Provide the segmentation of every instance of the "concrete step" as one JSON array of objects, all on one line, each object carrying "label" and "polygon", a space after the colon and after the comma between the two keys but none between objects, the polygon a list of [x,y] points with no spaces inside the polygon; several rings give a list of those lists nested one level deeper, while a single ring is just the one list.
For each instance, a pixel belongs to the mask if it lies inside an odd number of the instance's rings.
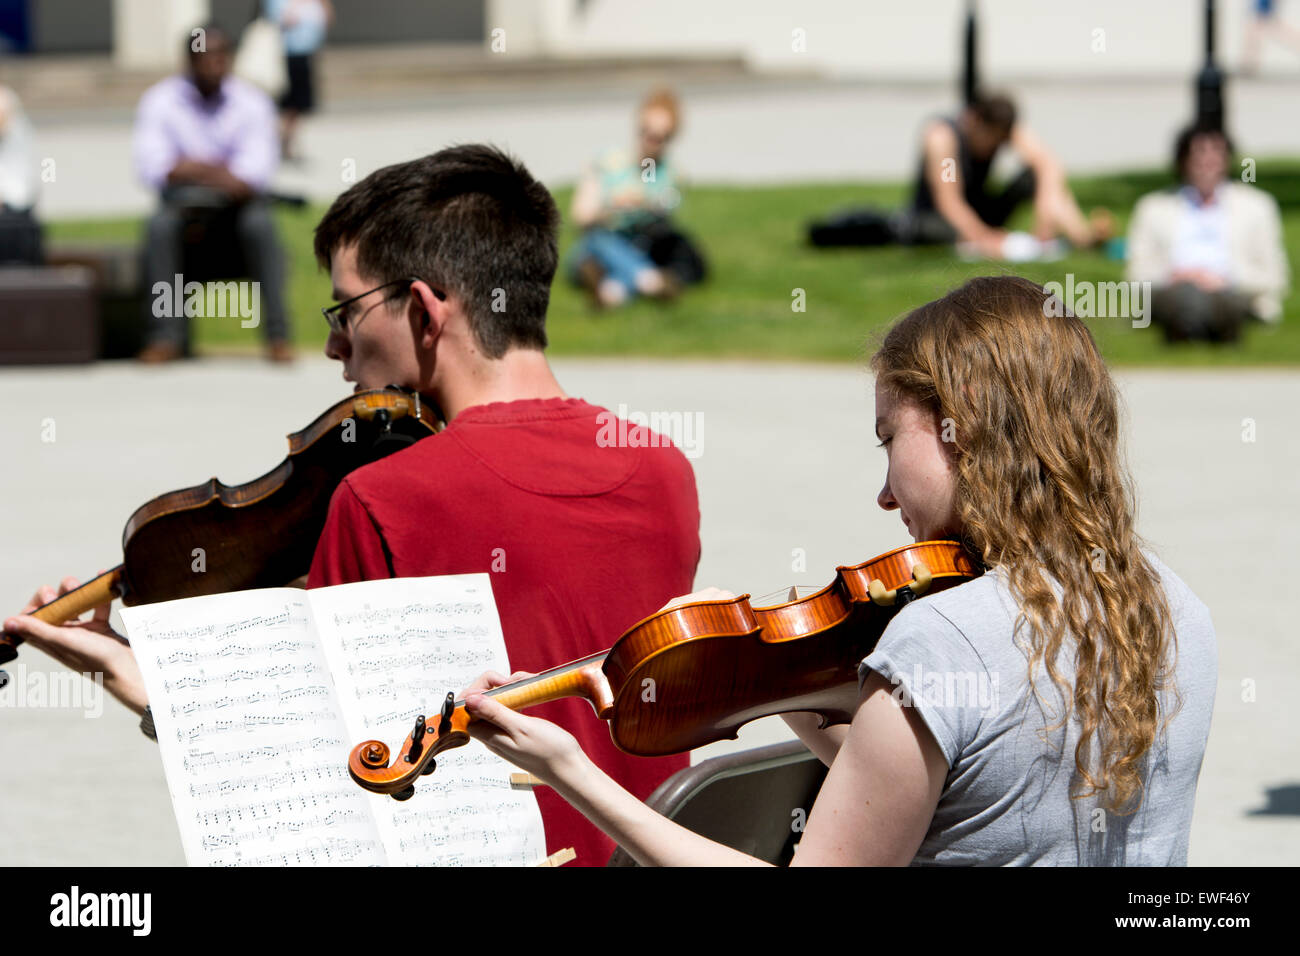
[{"label": "concrete step", "polygon": [[[753,78],[741,57],[554,57],[493,54],[481,45],[412,44],[327,48],[321,52],[317,65],[320,98],[323,103],[348,105],[381,97],[409,101],[455,91],[490,92],[537,88],[576,89],[587,87],[641,89],[656,83],[725,82]],[[0,61],[0,82],[15,89],[29,112],[98,109],[117,111],[134,108],[145,88],[168,74],[167,70],[130,70],[117,67],[109,56],[71,55],[45,55]]]}]

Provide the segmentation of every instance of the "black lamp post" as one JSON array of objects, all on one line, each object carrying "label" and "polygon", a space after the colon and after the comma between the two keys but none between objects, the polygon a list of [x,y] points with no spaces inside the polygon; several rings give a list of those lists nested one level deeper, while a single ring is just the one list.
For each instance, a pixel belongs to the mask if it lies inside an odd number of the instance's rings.
[{"label": "black lamp post", "polygon": [[1224,105],[1223,74],[1214,62],[1215,32],[1215,0],[1206,0],[1204,21],[1205,31],[1205,61],[1196,78],[1195,88],[1196,102],[1196,119],[1197,125],[1221,131],[1224,126]]},{"label": "black lamp post", "polygon": [[975,100],[978,88],[976,53],[976,13],[975,0],[967,0],[964,38],[962,87],[963,103],[968,106]]}]

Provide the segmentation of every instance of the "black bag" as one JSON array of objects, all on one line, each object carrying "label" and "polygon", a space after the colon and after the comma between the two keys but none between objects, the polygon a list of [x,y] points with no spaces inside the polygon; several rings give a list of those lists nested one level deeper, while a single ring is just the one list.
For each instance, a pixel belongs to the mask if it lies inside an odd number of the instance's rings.
[{"label": "black bag", "polygon": [[857,209],[838,212],[823,220],[812,223],[808,228],[808,240],[813,245],[819,247],[872,246],[895,243],[899,238],[890,214],[874,209]]},{"label": "black bag", "polygon": [[681,285],[689,285],[703,281],[707,276],[707,265],[702,253],[692,239],[673,225],[669,219],[656,219],[627,233],[627,237],[661,269],[672,273]]}]

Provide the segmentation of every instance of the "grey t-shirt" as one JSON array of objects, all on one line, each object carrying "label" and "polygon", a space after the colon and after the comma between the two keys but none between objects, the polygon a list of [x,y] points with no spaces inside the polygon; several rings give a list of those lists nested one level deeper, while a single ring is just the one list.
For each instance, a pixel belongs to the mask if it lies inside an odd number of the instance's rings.
[{"label": "grey t-shirt", "polygon": [[[1168,595],[1177,643],[1174,683],[1182,704],[1163,735],[1158,735],[1143,767],[1144,795],[1138,811],[1126,817],[1102,811],[1098,798],[1069,798],[1080,726],[1075,719],[1045,735],[1042,730],[1060,722],[1062,700],[1040,661],[1035,671],[1039,701],[1029,685],[1026,653],[1012,641],[1018,608],[1003,575],[997,568],[977,579],[914,602],[898,613],[860,668],[860,678],[872,669],[895,685],[894,697],[917,708],[950,766],[933,821],[912,865],[1186,865],[1195,791],[1209,732],[1217,679],[1217,648],[1209,610],[1172,571],[1147,551]],[[1074,681],[1074,642],[1066,640],[1057,667],[1065,681]],[[1177,699],[1167,690],[1161,695],[1161,722]]]}]

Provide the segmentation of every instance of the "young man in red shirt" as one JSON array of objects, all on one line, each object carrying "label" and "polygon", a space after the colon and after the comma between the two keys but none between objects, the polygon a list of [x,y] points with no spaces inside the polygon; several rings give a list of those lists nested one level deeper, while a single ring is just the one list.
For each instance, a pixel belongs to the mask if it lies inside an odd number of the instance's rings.
[{"label": "young man in red shirt", "polygon": [[[312,562],[309,588],[387,577],[489,572],[512,669],[538,671],[606,648],[628,627],[691,588],[700,553],[698,504],[692,469],[679,449],[563,391],[545,359],[545,316],[557,260],[558,213],[550,194],[523,166],[495,148],[468,144],[377,171],[339,196],[316,229],[315,255],[330,270],[336,306],[324,311],[332,326],[325,353],[343,364],[344,377],[360,390],[393,384],[417,390],[441,410],[448,425],[443,432],[352,473],[337,489]],[[568,728],[603,769],[643,800],[670,774],[688,765],[688,756],[642,759],[619,752],[586,703],[569,699],[533,711]],[[537,789],[550,852],[574,846],[579,864],[602,865],[615,845],[557,795]],[[96,633],[22,618],[12,630],[63,660],[83,662]],[[109,689],[140,713],[147,703],[130,651],[106,643],[93,648]],[[53,599],[54,589],[41,589],[36,602]],[[629,440],[612,444],[602,437],[625,434]]]}]

